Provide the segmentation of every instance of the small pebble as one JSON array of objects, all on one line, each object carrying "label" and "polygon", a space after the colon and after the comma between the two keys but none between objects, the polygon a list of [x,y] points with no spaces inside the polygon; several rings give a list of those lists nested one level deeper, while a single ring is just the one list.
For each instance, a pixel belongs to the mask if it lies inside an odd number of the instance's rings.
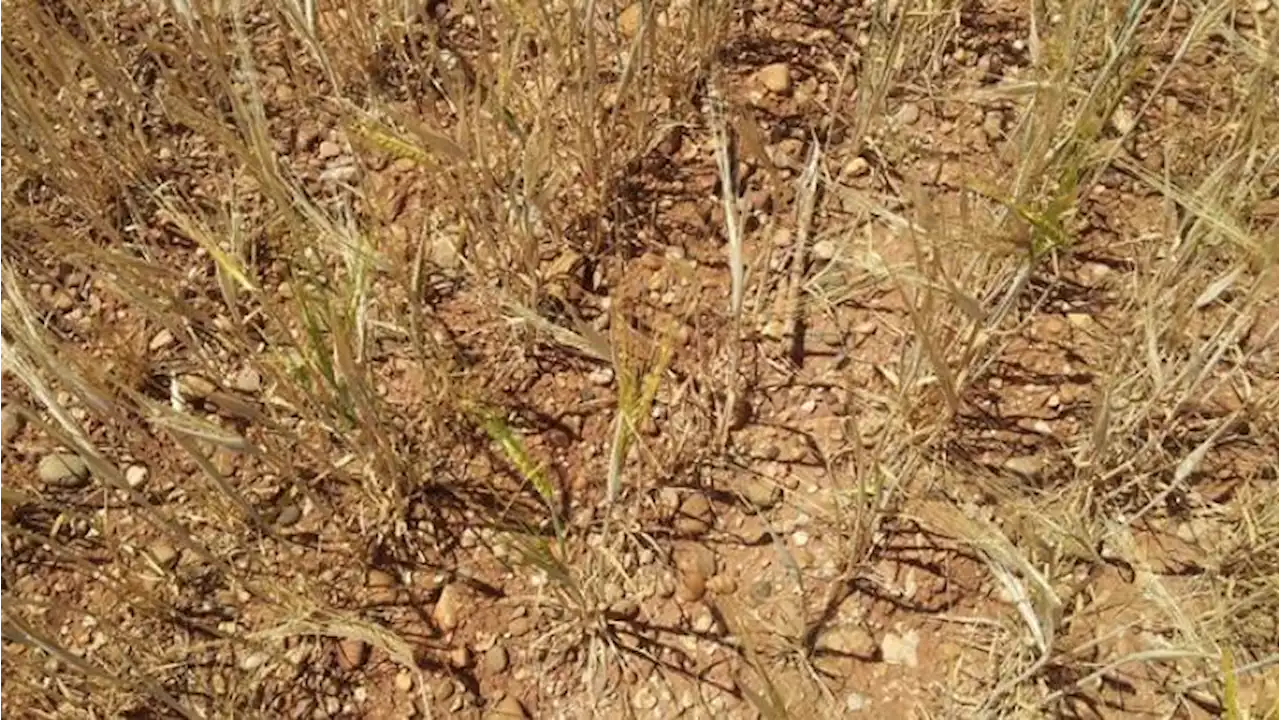
[{"label": "small pebble", "polygon": [[676,596],[679,600],[689,603],[698,601],[705,595],[707,582],[706,574],[696,571],[692,571],[683,574],[676,590]]},{"label": "small pebble", "polygon": [[786,94],[791,88],[791,76],[789,66],[785,63],[774,63],[760,69],[756,75],[760,83],[767,91],[776,94]]},{"label": "small pebble", "polygon": [[383,604],[394,603],[397,599],[397,590],[398,582],[394,575],[381,569],[373,569],[367,572],[366,585],[370,591],[370,598],[374,603]]},{"label": "small pebble", "polygon": [[772,508],[781,499],[782,491],[776,484],[764,478],[752,477],[744,485],[742,489],[743,495],[751,505],[760,510],[766,510]]},{"label": "small pebble", "polygon": [[253,394],[258,392],[261,388],[261,376],[254,368],[246,367],[237,372],[230,378],[229,383],[231,388],[244,393]]},{"label": "small pebble", "polygon": [[450,665],[456,669],[462,669],[470,666],[471,662],[471,654],[470,649],[464,645],[451,650],[448,657]]},{"label": "small pebble", "polygon": [[1084,313],[1067,313],[1067,319],[1070,324],[1080,329],[1088,328],[1093,322],[1092,316]]},{"label": "small pebble", "polygon": [[710,632],[714,626],[714,619],[710,611],[705,610],[700,612],[693,618],[692,625],[694,631],[700,633],[705,634]]},{"label": "small pebble", "polygon": [[532,622],[530,618],[526,617],[520,617],[512,620],[508,625],[508,632],[513,637],[519,637],[527,633],[532,627]]},{"label": "small pebble", "polygon": [[631,38],[635,36],[639,30],[641,21],[643,18],[643,7],[642,3],[637,2],[625,8],[618,16],[618,28],[624,37]]},{"label": "small pebble", "polygon": [[886,664],[916,667],[918,663],[919,633],[913,629],[901,635],[894,633],[886,633],[881,642],[881,658]]},{"label": "small pebble", "polygon": [[724,596],[731,595],[736,592],[737,586],[736,582],[732,576],[725,574],[720,574],[711,578],[706,584],[706,588],[717,595]]},{"label": "small pebble", "polygon": [[358,175],[358,169],[355,165],[341,165],[329,168],[320,174],[319,178],[320,182],[337,183],[351,182]]},{"label": "small pebble", "polygon": [[252,671],[262,666],[268,660],[268,655],[263,652],[254,652],[242,658],[239,663],[240,669],[246,671]]},{"label": "small pebble", "polygon": [[139,465],[130,465],[125,472],[125,478],[127,485],[131,488],[136,490],[141,488],[146,483],[148,476],[148,470],[145,466]]},{"label": "small pebble", "polygon": [[656,707],[658,700],[656,696],[647,684],[633,691],[631,698],[631,702],[634,707],[643,711],[649,711]]},{"label": "small pebble", "polygon": [[990,111],[985,114],[982,126],[983,132],[989,141],[994,142],[1000,140],[1003,136],[1003,117],[998,111]]},{"label": "small pebble", "polygon": [[89,469],[84,460],[74,453],[54,453],[43,457],[37,468],[38,477],[47,484],[68,488],[80,488],[88,484],[90,473]]},{"label": "small pebble", "polygon": [[1010,458],[1003,463],[1003,468],[1015,474],[1023,477],[1027,479],[1035,479],[1039,477],[1043,469],[1044,463],[1041,457],[1028,455]]},{"label": "small pebble", "polygon": [[443,631],[448,632],[457,628],[461,621],[462,610],[467,600],[467,591],[465,585],[458,583],[451,583],[443,588],[433,610],[432,617],[437,626]]},{"label": "small pebble", "polygon": [[160,539],[151,543],[147,548],[147,553],[158,566],[165,570],[172,570],[177,564],[179,557],[178,551],[166,539]]},{"label": "small pebble", "polygon": [[13,409],[7,407],[0,411],[0,443],[7,447],[12,441],[22,430],[25,426],[26,422],[25,416]]},{"label": "small pebble", "polygon": [[404,693],[411,691],[413,687],[413,678],[411,673],[405,669],[398,673],[394,679],[394,685],[397,690]]},{"label": "small pebble", "polygon": [[195,375],[187,374],[179,377],[178,382],[178,386],[181,393],[184,397],[192,399],[203,399],[207,397],[216,390],[216,386],[210,381],[202,377]]},{"label": "small pebble", "polygon": [[349,671],[357,669],[364,665],[368,658],[370,650],[368,644],[361,640],[354,638],[342,638],[337,645],[337,658],[340,666],[345,670]]},{"label": "small pebble", "polygon": [[609,608],[609,614],[616,619],[629,621],[635,619],[639,614],[640,609],[638,603],[634,600],[630,598],[623,598],[613,603]]},{"label": "small pebble", "polygon": [[677,532],[687,535],[699,535],[709,530],[713,523],[714,518],[711,506],[705,495],[699,491],[688,496],[681,504],[674,525]]},{"label": "small pebble", "polygon": [[281,508],[276,518],[276,525],[280,527],[289,527],[299,522],[302,516],[301,508],[295,503],[290,503]]},{"label": "small pebble", "polygon": [[526,720],[528,716],[522,705],[516,697],[512,695],[506,695],[488,712],[484,716],[485,720]]},{"label": "small pebble", "polygon": [[509,657],[508,652],[502,645],[496,645],[486,651],[483,658],[483,664],[485,671],[493,675],[497,675],[505,671],[509,664]]},{"label": "small pebble", "polygon": [[900,126],[907,126],[912,125],[917,122],[920,116],[920,111],[918,106],[914,103],[909,102],[903,104],[896,113],[894,117],[896,123]]},{"label": "small pebble", "polygon": [[613,381],[614,375],[613,369],[608,367],[602,367],[591,371],[587,376],[589,381],[594,384],[600,386],[607,386]]},{"label": "small pebble", "polygon": [[167,329],[162,329],[148,342],[148,349],[153,352],[161,350],[168,347],[174,343],[175,339],[171,332]]},{"label": "small pebble", "polygon": [[855,156],[843,167],[843,173],[849,177],[859,177],[868,173],[870,168],[868,161],[860,156]]},{"label": "small pebble", "polygon": [[857,656],[863,658],[874,658],[878,652],[879,646],[872,634],[862,626],[854,624],[833,626],[820,636],[818,643],[820,648],[836,653]]},{"label": "small pebble", "polygon": [[456,689],[452,680],[448,678],[444,678],[437,683],[434,690],[433,696],[436,701],[442,703],[447,701],[452,698]]},{"label": "small pebble", "polygon": [[1122,105],[1119,105],[1113,113],[1110,120],[1112,127],[1118,132],[1122,134],[1128,134],[1136,127],[1136,121],[1132,113]]}]

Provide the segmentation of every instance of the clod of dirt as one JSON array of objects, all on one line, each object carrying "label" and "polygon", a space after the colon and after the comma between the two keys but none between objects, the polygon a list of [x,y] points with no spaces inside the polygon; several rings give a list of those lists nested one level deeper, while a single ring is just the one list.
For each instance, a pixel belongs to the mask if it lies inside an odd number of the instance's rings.
[{"label": "clod of dirt", "polygon": [[718,567],[716,555],[713,550],[701,544],[690,543],[676,548],[673,555],[673,560],[678,571],[682,573],[695,571],[708,578],[716,574]]},{"label": "clod of dirt", "polygon": [[681,574],[680,581],[676,590],[676,597],[683,602],[695,602],[699,600],[706,594],[707,576],[699,570],[691,569]]},{"label": "clod of dirt", "polygon": [[513,637],[519,637],[527,633],[532,627],[532,620],[526,616],[512,619],[508,625],[508,632]]},{"label": "clod of dirt", "polygon": [[714,517],[710,503],[706,496],[698,491],[686,497],[680,506],[674,524],[676,531],[682,534],[696,536],[707,532],[714,522]]},{"label": "clod of dirt", "polygon": [[176,566],[179,559],[179,553],[168,540],[160,539],[151,543],[147,548],[146,552],[155,563],[161,568],[165,570],[171,570]]},{"label": "clod of dirt", "polygon": [[321,130],[320,126],[315,121],[307,120],[300,124],[295,135],[295,149],[299,151],[303,151],[307,150],[318,140]]},{"label": "clod of dirt", "polygon": [[398,692],[406,693],[411,691],[413,687],[413,676],[408,670],[403,670],[396,675],[393,681],[394,686]]},{"label": "clod of dirt", "polygon": [[771,155],[775,165],[781,168],[794,168],[799,167],[803,160],[805,152],[805,143],[797,138],[785,138],[772,147]]},{"label": "clod of dirt", "polygon": [[509,664],[509,654],[505,647],[500,645],[496,645],[485,652],[482,661],[483,667],[486,672],[493,675],[497,675],[505,671]]},{"label": "clod of dirt", "polygon": [[466,603],[468,593],[465,585],[458,583],[451,583],[443,588],[433,610],[432,618],[436,625],[444,632],[449,632],[457,628],[462,620],[462,610]]},{"label": "clod of dirt", "polygon": [[618,16],[618,27],[623,36],[627,38],[631,38],[635,36],[639,30],[641,21],[643,17],[643,4],[636,2],[624,9]]},{"label": "clod of dirt", "polygon": [[913,629],[901,635],[892,632],[888,633],[882,638],[880,647],[882,660],[887,664],[914,667],[918,666],[918,656],[919,636],[917,631]]},{"label": "clod of dirt", "polygon": [[813,255],[817,260],[828,261],[835,257],[836,253],[836,245],[832,240],[824,239],[815,243],[813,247]]},{"label": "clod of dirt", "polygon": [[590,372],[587,377],[591,383],[600,386],[607,386],[613,381],[614,375],[614,371],[608,367],[602,367]]},{"label": "clod of dirt", "polygon": [[366,583],[370,593],[370,597],[373,602],[382,604],[394,602],[397,596],[397,582],[395,576],[388,572],[378,569],[373,569],[367,572]]},{"label": "clod of dirt", "polygon": [[1110,119],[1110,123],[1115,130],[1121,134],[1127,134],[1131,132],[1136,125],[1136,121],[1131,111],[1122,105],[1117,106]]},{"label": "clod of dirt", "polygon": [[495,705],[493,709],[485,713],[484,720],[526,720],[528,716],[523,706],[515,696],[511,695],[506,695]]},{"label": "clod of dirt", "polygon": [[1003,463],[1003,468],[1008,471],[1015,474],[1031,480],[1037,479],[1043,470],[1044,462],[1042,458],[1037,456],[1020,456],[1010,458]]},{"label": "clod of dirt", "polygon": [[782,492],[778,486],[764,478],[752,477],[744,483],[742,490],[743,497],[754,507],[761,510],[767,510],[777,504],[781,498]]},{"label": "clod of dirt", "polygon": [[760,69],[757,74],[757,78],[760,84],[771,93],[784,94],[791,90],[791,76],[789,66],[785,63],[774,63]]},{"label": "clod of dirt", "polygon": [[336,650],[336,657],[341,668],[348,671],[356,670],[365,664],[370,654],[370,648],[366,642],[353,638],[344,638],[337,643]]},{"label": "clod of dirt", "polygon": [[339,164],[328,168],[322,173],[319,178],[322,182],[335,183],[341,183],[350,182],[355,179],[358,174],[358,168],[350,164]]},{"label": "clod of dirt", "polygon": [[24,428],[26,421],[25,417],[11,408],[4,408],[0,413],[0,444],[7,447],[20,432]]},{"label": "clod of dirt", "polygon": [[234,374],[228,379],[228,384],[232,389],[249,394],[257,393],[261,388],[261,375],[254,369],[246,366]]},{"label": "clod of dirt", "polygon": [[1000,139],[1003,135],[1003,116],[998,111],[990,111],[985,114],[982,125],[982,129],[989,141],[994,142]]},{"label": "clod of dirt", "polygon": [[918,121],[920,116],[920,111],[918,106],[914,103],[909,102],[903,104],[894,115],[894,120],[897,125],[903,127],[912,125]]},{"label": "clod of dirt", "polygon": [[856,178],[867,174],[870,170],[870,166],[867,160],[860,156],[855,156],[844,165],[842,172],[845,176]]},{"label": "clod of dirt", "polygon": [[621,620],[633,620],[639,615],[639,605],[635,600],[628,598],[624,598],[612,603],[609,607],[609,613],[613,618]]},{"label": "clod of dirt", "polygon": [[328,160],[339,156],[342,152],[341,146],[332,141],[327,140],[320,143],[318,155],[323,160]]},{"label": "clod of dirt", "polygon": [[276,518],[276,525],[282,528],[291,526],[297,523],[302,517],[302,512],[300,507],[294,503],[289,503],[280,509],[279,513]]},{"label": "clod of dirt", "polygon": [[829,628],[819,639],[818,648],[836,653],[864,658],[871,658],[876,656],[879,647],[871,633],[859,625],[841,625]]},{"label": "clod of dirt", "polygon": [[67,488],[78,488],[83,487],[88,483],[90,472],[88,467],[84,460],[74,453],[53,453],[42,458],[37,467],[37,473],[40,480],[47,484]]},{"label": "clod of dirt", "polygon": [[757,545],[769,538],[768,530],[763,521],[754,515],[751,515],[744,519],[742,526],[738,529],[737,533],[742,542],[748,545]]},{"label": "clod of dirt", "polygon": [[252,672],[265,664],[269,657],[265,652],[253,652],[242,657],[238,664],[239,668],[247,672]]},{"label": "clod of dirt", "polygon": [[1067,313],[1067,321],[1073,326],[1077,328],[1084,329],[1089,328],[1093,322],[1093,318],[1089,314],[1083,313]]}]

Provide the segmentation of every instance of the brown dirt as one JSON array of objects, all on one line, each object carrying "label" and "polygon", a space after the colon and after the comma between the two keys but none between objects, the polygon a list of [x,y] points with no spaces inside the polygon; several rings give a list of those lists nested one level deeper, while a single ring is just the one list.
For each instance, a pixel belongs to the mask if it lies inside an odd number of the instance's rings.
[{"label": "brown dirt", "polygon": [[[645,358],[670,338],[673,360],[626,476],[626,502],[610,516],[601,505],[613,434],[617,381],[598,382],[601,363],[513,328],[489,285],[473,281],[447,249],[432,248],[433,274],[419,299],[399,285],[377,289],[384,308],[429,307],[431,330],[462,359],[455,369],[426,366],[404,335],[388,328],[363,350],[395,468],[412,470],[403,508],[380,508],[364,487],[387,470],[352,457],[344,431],[296,421],[281,347],[247,321],[256,355],[208,341],[227,320],[214,263],[138,187],[111,219],[153,269],[154,296],[177,302],[171,344],[149,347],[162,326],[106,273],[35,233],[42,222],[101,245],[109,242],[52,188],[5,158],[6,264],[61,348],[74,348],[85,370],[166,404],[171,376],[221,370],[194,410],[263,448],[263,453],[210,452],[211,463],[279,532],[260,534],[166,434],[99,414],[62,390],[93,443],[120,467],[146,466],[145,504],[171,513],[239,576],[316,603],[297,625],[185,548],[168,569],[146,556],[172,541],[141,517],[137,500],[96,481],[82,487],[50,487],[35,475],[39,459],[60,446],[46,428],[31,422],[5,445],[5,589],[68,649],[122,671],[123,637],[175,648],[148,651],[155,680],[185,703],[203,695],[274,717],[479,717],[513,696],[532,717],[753,717],[761,713],[749,696],[776,692],[793,716],[986,716],[988,694],[1035,657],[1016,603],[993,575],[974,528],[997,527],[1037,565],[1060,567],[1064,546],[1042,546],[1041,523],[1142,507],[1182,458],[1234,412],[1240,418],[1188,486],[1098,555],[1091,546],[1053,583],[1067,601],[1053,659],[1029,682],[1050,699],[1034,713],[1088,717],[1213,715],[1178,689],[1191,671],[1176,661],[1123,663],[1075,685],[1109,663],[1182,640],[1154,589],[1180,599],[1188,616],[1214,615],[1223,596],[1213,585],[1242,507],[1274,490],[1275,406],[1276,349],[1274,292],[1255,307],[1258,328],[1209,392],[1164,418],[1172,463],[1074,495],[1064,490],[1087,466],[1072,459],[1109,396],[1141,405],[1140,389],[1109,386],[1141,302],[1135,292],[1179,220],[1166,198],[1124,171],[1108,169],[1071,220],[1075,243],[1019,300],[1019,321],[998,329],[989,363],[969,375],[958,413],[905,465],[875,455],[947,411],[938,381],[920,391],[900,374],[921,353],[905,296],[894,283],[873,281],[876,266],[906,271],[920,260],[910,232],[892,229],[894,215],[937,229],[955,223],[980,182],[1003,187],[1017,171],[1018,102],[980,93],[1028,67],[1026,9],[1004,2],[966,4],[929,85],[901,84],[859,155],[841,114],[828,123],[845,59],[870,11],[855,5],[764,0],[739,4],[718,56],[726,102],[760,133],[770,160],[742,144],[751,314],[741,340],[742,419],[719,447],[725,368],[735,352],[717,175],[709,132],[693,108],[672,107],[673,127],[622,171],[604,233],[567,237],[541,257],[544,314],[568,326],[576,317]],[[378,250],[390,264],[412,265],[421,228],[447,225],[424,168],[362,146],[302,51],[269,12],[250,22],[272,146],[308,191],[382,229]],[[243,197],[256,281],[284,307],[308,283],[307,270],[274,245],[268,203],[225,146],[171,119],[159,102],[147,105],[150,177],[215,213],[228,196]],[[548,522],[540,499],[480,432],[442,410],[444,392],[501,407],[556,483],[576,542],[566,551],[601,613],[579,618],[545,573],[518,559],[520,537]],[[1195,146],[1233,110],[1210,91],[1227,61],[1205,54],[1180,67],[1163,102],[1146,115],[1126,155],[1152,172],[1191,173]],[[805,329],[798,353],[774,332],[785,317],[787,262],[795,232],[795,183],[811,137],[823,141],[826,177],[814,239],[837,242],[834,261],[809,260]],[[23,680],[5,688],[6,710],[84,715],[91,687],[68,665],[6,638],[4,654]],[[340,643],[320,605],[406,640],[415,674],[381,648]],[[408,64],[389,69],[388,92],[398,110],[447,122],[439,99]],[[896,472],[897,493],[869,541],[856,539],[858,482]],[[172,34],[141,10],[103,10],[120,30],[111,42],[136,63],[167,62],[138,51],[144,37]],[[127,605],[86,572],[86,562],[175,612],[182,621]],[[1239,311],[1228,300],[1205,308],[1182,334],[1186,352]],[[475,26],[458,6],[435,19],[466,61]],[[139,693],[123,693],[102,711],[148,718],[169,713]],[[1012,255],[1014,238],[955,237],[956,246]],[[764,90],[758,71],[777,62],[790,68],[788,92]],[[6,373],[5,405],[39,407],[39,400]],[[1274,670],[1242,680],[1247,698],[1274,693]],[[244,367],[265,368],[261,389],[235,390],[231,379]],[[1257,232],[1274,234],[1275,191],[1256,215]],[[916,642],[911,663],[887,662],[884,646]],[[1254,629],[1252,650],[1275,645],[1275,625]],[[321,177],[337,168],[360,192],[345,192]],[[455,622],[441,621],[444,594],[458,595]],[[708,500],[707,516],[687,518],[692,497]],[[1262,14],[1273,43],[1276,8]],[[1197,280],[1229,266],[1197,268]],[[357,101],[375,89],[346,88]]]}]

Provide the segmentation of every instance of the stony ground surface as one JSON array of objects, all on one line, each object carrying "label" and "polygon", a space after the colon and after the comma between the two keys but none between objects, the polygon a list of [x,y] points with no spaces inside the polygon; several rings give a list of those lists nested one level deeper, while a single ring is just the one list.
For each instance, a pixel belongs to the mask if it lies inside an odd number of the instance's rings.
[{"label": "stony ground surface", "polygon": [[[643,141],[621,149],[606,208],[580,227],[552,212],[530,258],[451,218],[446,203],[497,191],[476,185],[445,198],[437,167],[373,143],[352,108],[374,105],[465,137],[440,86],[495,61],[483,51],[496,4],[434,3],[413,38],[449,47],[453,62],[427,63],[410,48],[366,58],[375,81],[334,90],[279,12],[251,11],[245,24],[257,67],[265,146],[317,206],[367,227],[378,254],[357,364],[376,414],[324,425],[294,365],[307,302],[357,274],[350,257],[298,249],[243,157],[189,111],[232,124],[229,103],[183,108],[214,77],[206,55],[181,53],[182,31],[138,8],[100,9],[112,62],[148,93],[133,100],[147,182],[118,188],[87,218],[88,199],[66,187],[136,161],[116,150],[110,74],[70,67],[57,98],[80,97],[104,122],[99,134],[69,131],[60,152],[79,159],[71,174],[35,173],[12,142],[5,153],[5,282],[18,284],[60,359],[132,410],[97,408],[64,379],[45,396],[6,371],[4,423],[5,599],[28,636],[6,634],[6,708],[17,715],[169,717],[160,693],[204,716],[329,717],[1207,717],[1220,710],[1218,658],[1197,654],[1220,638],[1241,666],[1274,652],[1274,597],[1234,591],[1241,549],[1275,536],[1275,253],[1238,266],[1227,251],[1172,265],[1188,212],[1150,179],[1200,177],[1222,125],[1245,122],[1231,88],[1238,41],[1275,49],[1276,6],[1265,1],[1242,7],[1171,66],[1180,38],[1200,17],[1183,8],[1151,8],[1151,65],[1105,121],[1098,146],[1116,156],[1068,221],[1073,242],[1028,283],[1010,321],[991,329],[980,359],[959,358],[966,311],[994,307],[1021,237],[980,188],[1008,188],[1025,166],[1026,90],[1038,60],[1026,7],[998,1],[916,9],[929,33],[865,127],[854,112],[884,47],[874,11],[857,3],[735,2],[713,58],[735,145],[748,291],[741,323],[730,317],[725,217],[704,85],[656,100]],[[622,500],[604,505],[624,366],[513,327],[513,313],[482,268],[532,266],[539,315],[640,358],[670,357],[626,468]],[[449,404],[462,397],[500,407],[556,490],[552,513],[512,461]],[[1189,398],[1152,391],[1126,362],[1148,356],[1134,332],[1156,312],[1155,375],[1173,382],[1230,326],[1232,339]],[[205,215],[222,251],[238,254],[253,274],[239,296],[211,250],[151,193],[160,186]],[[935,339],[949,346],[963,386],[951,410],[916,316],[936,312]],[[1276,237],[1275,179],[1234,216],[1249,237]],[[173,405],[245,441],[240,444],[137,419]],[[119,477],[75,454],[47,399],[63,406]],[[544,184],[548,207],[590,192],[572,171],[502,181]],[[647,5],[602,8],[618,48],[639,38]],[[1106,457],[1089,455],[1102,408],[1134,420]],[[651,22],[695,47],[691,5],[672,3]],[[796,211],[813,142],[822,178],[812,218]],[[1275,668],[1241,678],[1248,704],[1276,697]],[[321,17],[333,54],[366,39],[329,13]],[[1053,653],[1039,653],[1026,614],[1054,618]],[[423,362],[411,316],[455,362]],[[1021,585],[996,571],[1006,550],[1028,558]],[[6,61],[37,62],[18,29],[6,36]],[[84,43],[75,18],[58,4],[48,21]],[[1018,595],[1042,571],[1057,600]],[[1212,437],[1191,479],[1169,480]],[[568,529],[565,545],[547,544],[554,513]],[[1156,99],[1139,104],[1164,66],[1173,68]],[[1125,452],[1145,463],[1154,443],[1164,464],[1126,466]],[[1160,309],[1193,308],[1165,328]],[[79,658],[107,669],[114,681],[86,672]],[[511,101],[514,125],[537,115]],[[153,519],[180,524],[198,548]]]}]

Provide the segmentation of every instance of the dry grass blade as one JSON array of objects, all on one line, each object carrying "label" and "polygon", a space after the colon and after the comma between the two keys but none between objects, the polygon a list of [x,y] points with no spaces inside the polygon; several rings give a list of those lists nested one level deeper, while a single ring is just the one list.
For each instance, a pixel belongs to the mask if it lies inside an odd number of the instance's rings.
[{"label": "dry grass blade", "polygon": [[819,165],[822,155],[819,144],[812,142],[803,171],[797,182],[796,239],[792,252],[786,304],[788,315],[788,330],[786,334],[789,345],[789,355],[795,363],[803,355],[803,310],[800,305],[801,287],[806,266],[819,180]]},{"label": "dry grass blade", "polygon": [[706,112],[711,130],[717,170],[719,174],[720,200],[725,224],[725,234],[728,245],[728,262],[731,281],[730,313],[733,318],[741,318],[745,288],[745,262],[743,254],[743,237],[742,222],[738,206],[738,179],[735,172],[735,165],[723,103],[714,93],[709,100]]},{"label": "dry grass blade", "polygon": [[[19,604],[18,598],[6,597],[4,604],[6,608],[4,615],[4,639],[33,646],[86,675],[100,679],[110,686],[129,688],[134,682],[95,665],[78,657],[52,639],[37,630],[12,612],[11,608]],[[185,706],[155,683],[144,676],[136,684],[146,693],[177,714],[190,720],[196,720],[205,716]]]}]

